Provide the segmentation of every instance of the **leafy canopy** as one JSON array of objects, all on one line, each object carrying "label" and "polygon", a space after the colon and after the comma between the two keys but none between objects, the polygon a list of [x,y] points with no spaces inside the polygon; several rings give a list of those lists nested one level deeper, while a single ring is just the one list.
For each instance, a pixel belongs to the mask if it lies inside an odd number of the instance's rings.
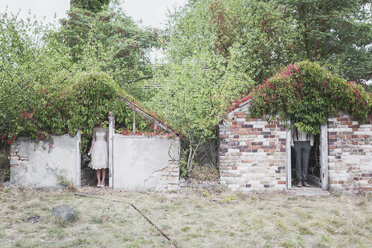
[{"label": "leafy canopy", "polygon": [[294,60],[297,56],[290,52],[297,34],[291,16],[286,13],[284,6],[276,3],[254,0],[243,1],[229,0],[224,1],[214,0],[202,0],[198,1],[189,1],[184,8],[178,10],[170,16],[170,22],[167,30],[168,34],[164,47],[168,63],[157,68],[154,80],[162,87],[152,100],[152,104],[170,123],[175,129],[182,130],[187,136],[206,137],[214,137],[214,129],[221,117],[221,113],[232,99],[236,98],[244,89],[253,85],[255,80],[259,81],[273,74],[278,68]]},{"label": "leafy canopy", "polygon": [[156,47],[158,43],[159,30],[148,28],[141,28],[115,3],[97,12],[93,12],[85,8],[77,8],[72,5],[67,18],[61,20],[62,27],[54,33],[58,40],[69,47],[69,52],[74,63],[81,64],[86,56],[87,46],[90,50],[90,57],[94,58],[94,63],[98,62],[97,68],[110,74],[115,81],[128,92],[137,95],[141,94],[138,90],[132,87],[132,83],[142,79],[152,77],[152,67],[149,57],[149,53],[153,47]]},{"label": "leafy canopy", "polygon": [[300,60],[305,60],[316,61],[330,68],[348,80],[360,82],[372,78],[372,50],[371,46],[372,42],[372,7],[371,0],[281,0],[280,3],[290,9],[293,17],[296,21],[296,25],[299,35],[296,39],[295,48],[294,52],[300,55]]},{"label": "leafy canopy", "polygon": [[266,78],[271,76],[281,67],[299,59],[293,50],[299,35],[296,29],[296,23],[284,6],[274,1],[242,0],[202,0],[198,1],[189,1],[187,5],[172,15],[168,31],[170,40],[166,44],[168,59],[179,63],[185,58],[192,57],[203,51],[210,51],[210,56],[223,56],[227,61],[256,82],[261,82]]},{"label": "leafy canopy", "polygon": [[110,2],[110,0],[70,0],[70,6],[72,7],[84,9],[94,13],[97,12],[101,11],[103,8],[108,6]]},{"label": "leafy canopy", "polygon": [[317,62],[346,78],[353,81],[360,82],[371,79],[372,57],[372,32],[371,11],[372,5],[370,0],[279,0],[262,1],[254,0],[201,0],[197,1],[191,1],[182,9],[178,11],[172,16],[167,49],[172,59],[179,60],[197,53],[206,47],[215,54],[219,54],[230,60],[235,62],[237,66],[257,83],[260,83],[272,76],[282,67],[297,61],[309,60]]}]

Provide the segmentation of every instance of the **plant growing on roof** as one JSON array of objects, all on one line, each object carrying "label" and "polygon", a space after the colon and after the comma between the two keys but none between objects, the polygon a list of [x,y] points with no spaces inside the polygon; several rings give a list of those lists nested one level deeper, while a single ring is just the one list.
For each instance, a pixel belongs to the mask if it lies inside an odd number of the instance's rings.
[{"label": "plant growing on roof", "polygon": [[365,91],[363,87],[353,82],[348,82],[336,74],[332,74],[325,68],[316,63],[306,61],[302,61],[288,66],[262,84],[257,86],[250,94],[251,98],[249,115],[257,118],[266,115],[273,117],[279,114],[281,121],[294,120],[297,127],[301,130],[308,133],[317,134],[320,132],[320,124],[327,122],[328,116],[336,115],[340,111],[348,112],[359,121],[363,122],[372,111],[372,94]]}]

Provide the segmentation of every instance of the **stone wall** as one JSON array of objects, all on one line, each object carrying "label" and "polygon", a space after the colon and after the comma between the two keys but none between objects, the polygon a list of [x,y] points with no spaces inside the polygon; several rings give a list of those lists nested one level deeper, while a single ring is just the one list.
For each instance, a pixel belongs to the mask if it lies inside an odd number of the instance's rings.
[{"label": "stone wall", "polygon": [[178,139],[169,139],[165,136],[146,137],[144,136],[127,136],[116,134],[113,137],[113,188],[134,191],[154,190],[157,191],[173,191],[178,189],[179,183],[179,159],[180,145]]},{"label": "stone wall", "polygon": [[219,157],[220,179],[222,184],[235,191],[270,190],[284,190],[286,186],[286,129],[281,126],[276,119],[272,123],[259,119],[247,119],[248,104],[246,103],[240,107],[229,113],[223,124],[219,126],[219,136],[220,144]]},{"label": "stone wall", "polygon": [[37,140],[33,140],[29,138],[19,138],[11,145],[10,152],[10,183],[14,185],[19,185],[32,188],[57,187],[60,187],[69,185],[80,186],[80,150],[79,152],[80,133],[75,137],[70,137],[69,135],[57,136],[53,136],[53,143],[46,142]]},{"label": "stone wall", "polygon": [[343,113],[333,118],[329,118],[328,123],[329,173],[329,189],[332,191],[372,191],[372,114],[365,123],[361,124],[347,114]]}]

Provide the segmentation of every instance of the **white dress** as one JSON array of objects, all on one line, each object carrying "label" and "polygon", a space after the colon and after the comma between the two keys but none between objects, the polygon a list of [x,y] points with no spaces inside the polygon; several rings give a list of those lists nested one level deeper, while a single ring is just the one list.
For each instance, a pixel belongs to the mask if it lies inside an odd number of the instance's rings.
[{"label": "white dress", "polygon": [[93,169],[100,169],[107,168],[108,166],[108,145],[106,137],[107,133],[106,129],[101,128],[96,130],[95,135],[93,138],[93,143],[92,156],[91,163],[88,165]]}]

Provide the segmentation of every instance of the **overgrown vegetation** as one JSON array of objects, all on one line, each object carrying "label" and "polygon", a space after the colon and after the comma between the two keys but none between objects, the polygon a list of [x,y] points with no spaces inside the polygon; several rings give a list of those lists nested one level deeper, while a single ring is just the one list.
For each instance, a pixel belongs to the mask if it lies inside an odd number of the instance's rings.
[{"label": "overgrown vegetation", "polygon": [[[77,130],[82,129],[84,151],[91,136],[92,129],[107,118],[108,111],[113,110],[115,114],[118,128],[129,128],[133,120],[133,111],[123,103],[118,100],[120,96],[137,103],[136,98],[126,93],[126,89],[130,89],[130,84],[122,81],[144,76],[145,71],[149,71],[149,63],[146,59],[146,52],[155,42],[146,42],[152,34],[150,30],[140,30],[129,17],[126,17],[120,8],[106,8],[98,13],[92,13],[79,9],[71,8],[69,20],[62,20],[62,26],[58,29],[30,19],[26,20],[19,19],[18,15],[3,13],[0,17],[0,46],[1,52],[0,71],[0,133],[2,144],[10,144],[16,137],[21,135],[39,139],[48,139],[51,135],[76,134]],[[135,48],[128,48],[130,42],[136,42],[140,39],[143,44]],[[146,128],[149,124],[137,118],[138,128]],[[122,88],[115,82],[112,76],[118,81],[122,82]],[[140,95],[139,89],[135,89],[130,92]],[[105,33],[108,29],[117,33]],[[111,40],[105,39],[109,36]],[[115,28],[116,24],[120,29]]]},{"label": "overgrown vegetation", "polygon": [[[208,0],[190,1],[183,7],[170,14],[169,24],[165,32],[155,29],[139,27],[120,7],[120,2],[115,0],[71,0],[71,6],[67,18],[60,20],[61,26],[46,25],[31,19],[21,21],[17,15],[4,13],[0,15],[0,135],[2,145],[10,143],[19,135],[43,138],[66,133],[73,135],[81,128],[83,135],[83,150],[87,147],[92,128],[105,120],[110,109],[114,111],[118,132],[129,134],[135,119],[138,135],[152,128],[150,124],[138,118],[132,110],[116,99],[118,95],[143,102],[145,106],[156,111],[183,139],[183,175],[189,176],[195,166],[207,165],[216,167],[217,125],[231,102],[253,86],[270,81],[270,86],[255,90],[255,105],[252,114],[256,115],[280,113],[284,119],[296,119],[301,130],[317,133],[319,123],[324,122],[327,114],[343,109],[362,121],[371,106],[370,96],[354,83],[348,83],[333,73],[328,79],[326,70],[314,65],[302,68],[298,74],[289,69],[291,75],[284,80],[288,85],[280,87],[281,79],[274,76],[282,67],[307,59],[358,83],[368,80],[371,76],[372,50],[370,45],[372,37],[371,8],[368,0],[338,1],[320,0],[261,1],[255,0]],[[167,57],[164,64],[150,64],[149,50],[161,45]],[[143,85],[151,85],[149,91]],[[298,108],[300,102],[307,103]],[[301,78],[304,82],[295,81]],[[293,101],[300,96],[301,100]]]},{"label": "overgrown vegetation", "polygon": [[[152,106],[174,126],[181,130],[186,139],[183,143],[185,175],[190,174],[195,164],[216,164],[210,148],[217,135],[215,127],[231,102],[253,86],[261,84],[278,72],[282,67],[307,59],[339,73],[349,79],[359,82],[369,79],[372,58],[369,46],[372,35],[372,29],[370,19],[370,5],[365,1],[341,1],[339,5],[332,1],[268,1],[246,0],[201,0],[188,2],[185,7],[180,9],[171,15],[167,31],[168,35],[164,47],[168,63],[156,69],[155,80],[161,87],[156,96],[151,99]],[[338,106],[333,106],[335,96],[340,97],[341,92],[328,89],[326,93],[316,92],[322,89],[316,84],[309,92],[309,98],[322,95],[323,99],[330,96],[333,98],[318,103],[314,98],[313,104],[302,109],[293,107],[284,119],[304,117],[304,111],[313,111],[306,120],[301,120],[301,129],[316,133],[320,122],[325,122],[325,112],[334,108],[338,110],[342,107],[347,111],[348,105],[358,109],[361,103],[350,105],[345,96],[343,101],[337,101]],[[261,105],[255,111],[257,116],[259,111],[264,112],[277,111],[279,106],[263,100]],[[367,101],[361,87],[351,84],[352,89],[358,89],[361,95],[359,101]],[[369,104],[359,111],[352,111],[358,118],[364,115]],[[286,94],[288,98],[282,101],[293,101],[297,90]],[[209,153],[209,161],[197,161],[193,158],[201,157]],[[337,76],[333,75],[331,82],[343,80]],[[314,74],[316,83],[322,79]],[[313,87],[309,81],[310,76],[306,76],[309,83],[308,87]],[[345,81],[335,88],[344,86]],[[315,111],[321,111],[318,117]],[[285,105],[283,113],[289,104]],[[291,90],[288,87],[282,90]],[[351,59],[348,54],[353,54]]]},{"label": "overgrown vegetation", "polygon": [[[173,128],[187,139],[183,142],[183,161],[184,175],[188,175],[192,170],[195,165],[195,158],[200,148],[208,144],[208,140],[215,138],[215,127],[220,121],[222,110],[226,108],[229,104],[247,85],[254,83],[249,79],[244,80],[244,75],[232,67],[224,67],[224,59],[221,55],[211,59],[208,54],[209,52],[205,51],[192,58],[185,59],[181,64],[170,62],[162,69],[155,74],[155,80],[161,82],[162,90],[153,98],[150,106],[156,110],[160,115],[166,119]],[[214,161],[209,160],[205,163],[215,165]]]},{"label": "overgrown vegetation", "polygon": [[308,61],[306,61],[290,65],[271,78],[255,88],[249,95],[251,99],[249,113],[253,117],[261,117],[269,114],[269,118],[278,115],[283,123],[289,120],[301,130],[307,133],[311,133],[315,135],[320,133],[320,124],[326,123],[329,116],[336,115],[341,111],[349,113],[354,117],[361,122],[366,121],[368,114],[372,114],[372,94],[365,91],[363,87],[353,82],[348,82],[337,74],[333,74],[323,67]]}]

